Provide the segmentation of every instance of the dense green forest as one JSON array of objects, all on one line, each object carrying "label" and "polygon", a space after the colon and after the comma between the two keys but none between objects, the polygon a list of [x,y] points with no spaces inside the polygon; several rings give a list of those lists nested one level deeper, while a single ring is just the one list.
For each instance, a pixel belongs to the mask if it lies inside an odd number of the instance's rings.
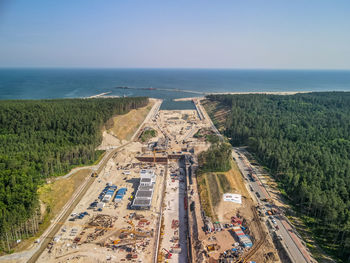
[{"label": "dense green forest", "polygon": [[[72,99],[29,101],[0,101],[0,234],[0,240],[8,239],[11,234],[13,240],[14,233],[19,234],[14,230],[22,225],[34,214],[38,206],[37,188],[47,177],[61,175],[70,170],[73,166],[91,163],[98,158],[95,148],[101,143],[101,128],[108,119],[116,114],[123,114],[133,109],[147,105],[149,99],[141,97],[140,98],[92,99]],[[31,233],[36,228],[30,227]]]},{"label": "dense green forest", "polygon": [[225,95],[209,96],[208,99],[218,101],[232,109],[226,121],[225,135],[229,138],[234,146],[247,145],[259,160],[270,169],[272,173],[279,181],[287,196],[291,201],[304,220],[312,229],[318,242],[326,250],[345,262],[350,262],[350,248],[350,93],[342,92],[329,92],[325,93],[317,93],[299,94],[287,96],[267,95]]},{"label": "dense green forest", "polygon": [[199,166],[200,172],[223,172],[227,171],[231,169],[231,154],[232,150],[230,144],[226,142],[219,142],[219,137],[212,135],[211,140],[212,138],[211,145],[207,151],[201,153],[198,157]]}]

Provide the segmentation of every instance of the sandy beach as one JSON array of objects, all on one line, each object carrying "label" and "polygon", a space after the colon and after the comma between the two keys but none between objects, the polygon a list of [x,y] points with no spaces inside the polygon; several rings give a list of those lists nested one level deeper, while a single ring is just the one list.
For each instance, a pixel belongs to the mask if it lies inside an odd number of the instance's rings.
[{"label": "sandy beach", "polygon": [[[276,95],[294,95],[300,93],[311,93],[311,91],[286,91],[284,92],[227,92],[209,93],[205,94],[208,95],[236,95],[253,94],[257,94]],[[205,96],[201,96],[197,97],[190,97],[174,99],[174,101],[189,101],[195,99],[201,99]]]}]

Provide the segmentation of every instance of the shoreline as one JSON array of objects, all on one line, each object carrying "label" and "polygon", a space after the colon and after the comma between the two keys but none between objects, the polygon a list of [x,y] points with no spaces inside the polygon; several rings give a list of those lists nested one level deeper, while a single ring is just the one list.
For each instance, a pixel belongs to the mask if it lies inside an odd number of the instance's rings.
[{"label": "shoreline", "polygon": [[284,91],[282,92],[279,91],[275,92],[222,92],[206,93],[205,96],[196,97],[189,97],[173,99],[173,101],[189,101],[195,99],[202,99],[206,96],[209,95],[241,95],[256,94],[275,95],[293,95],[301,93],[312,93],[312,91]]}]

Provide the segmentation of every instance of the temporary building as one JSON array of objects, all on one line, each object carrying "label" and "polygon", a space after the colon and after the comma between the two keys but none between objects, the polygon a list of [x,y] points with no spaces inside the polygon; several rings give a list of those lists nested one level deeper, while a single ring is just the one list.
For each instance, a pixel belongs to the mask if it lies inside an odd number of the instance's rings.
[{"label": "temporary building", "polygon": [[120,196],[124,196],[126,194],[127,190],[127,188],[120,188],[117,192],[117,194],[115,195]]},{"label": "temporary building", "polygon": [[105,205],[105,203],[101,202],[99,202],[96,207],[99,209],[99,208],[103,208]]}]

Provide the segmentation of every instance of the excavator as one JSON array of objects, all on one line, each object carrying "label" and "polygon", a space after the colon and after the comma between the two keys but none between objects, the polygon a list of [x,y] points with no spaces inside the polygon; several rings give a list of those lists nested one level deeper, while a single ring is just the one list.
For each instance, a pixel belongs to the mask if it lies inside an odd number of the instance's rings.
[{"label": "excavator", "polygon": [[169,253],[171,252],[166,249],[164,247],[163,250],[167,253],[165,255],[166,259],[171,259],[172,255],[172,253]]}]

